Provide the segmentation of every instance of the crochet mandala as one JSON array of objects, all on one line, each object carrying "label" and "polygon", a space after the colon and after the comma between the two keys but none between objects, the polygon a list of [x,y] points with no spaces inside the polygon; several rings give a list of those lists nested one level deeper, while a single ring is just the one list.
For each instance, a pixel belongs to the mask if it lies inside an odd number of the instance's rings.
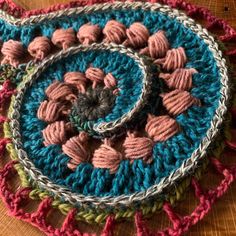
[{"label": "crochet mandala", "polygon": [[[219,159],[226,146],[234,149],[236,145],[230,138],[230,129],[236,114],[233,104],[232,79],[234,75],[229,71],[230,61],[236,54],[236,50],[224,47],[223,42],[236,41],[236,31],[225,22],[215,17],[207,10],[182,1],[119,2],[99,1],[79,1],[42,10],[26,11],[9,1],[0,1],[1,62],[0,71],[1,90],[0,99],[2,137],[0,141],[0,150],[2,158],[5,162],[0,172],[0,193],[11,214],[36,226],[48,235],[95,235],[78,231],[77,221],[104,224],[102,236],[113,236],[115,222],[124,219],[135,218],[136,233],[140,236],[157,235],[182,235],[207,214],[214,202],[226,192],[236,177],[236,167],[223,165]],[[199,203],[190,215],[180,217],[172,207],[189,188],[193,188]],[[160,210],[164,211],[174,226],[164,229],[149,230],[142,218]],[[199,182],[205,170],[211,164],[224,178],[215,189],[203,190]],[[54,227],[46,220],[51,208],[58,208],[66,217],[61,228]],[[207,29],[218,28],[223,30],[224,34],[218,37],[210,33],[189,16],[199,16],[207,20]],[[41,201],[36,211],[31,213],[23,209],[24,201]],[[20,177],[21,182],[16,192],[9,187],[9,180],[12,175]]]}]

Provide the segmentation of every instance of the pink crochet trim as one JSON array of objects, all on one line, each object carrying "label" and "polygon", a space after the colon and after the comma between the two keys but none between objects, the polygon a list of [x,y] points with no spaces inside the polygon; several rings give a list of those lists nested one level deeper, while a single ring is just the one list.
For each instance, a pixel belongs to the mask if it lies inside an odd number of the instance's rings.
[{"label": "pink crochet trim", "polygon": [[13,94],[16,92],[15,89],[12,88],[10,80],[6,80],[2,85],[2,87],[0,91],[0,110],[1,112],[3,108],[7,103]]},{"label": "pink crochet trim", "polygon": [[[209,158],[213,166],[224,178],[216,188],[204,191],[197,180],[193,177],[191,184],[196,196],[199,200],[199,204],[190,215],[182,217],[176,213],[169,203],[164,203],[163,209],[172,223],[172,227],[160,231],[152,232],[148,229],[143,220],[141,212],[136,212],[135,219],[136,232],[138,236],[165,236],[170,235],[177,236],[181,235],[189,230],[189,228],[199,222],[210,210],[215,201],[222,196],[236,179],[236,166],[230,167],[224,166],[217,158]],[[29,194],[31,190],[30,188],[21,188],[14,193],[12,193],[8,186],[7,182],[16,172],[14,166],[18,161],[12,161],[7,164],[4,167],[0,172],[0,195],[9,210],[9,214],[17,218],[30,223],[38,228],[48,235],[53,236],[61,236],[65,235],[72,236],[95,236],[96,234],[81,233],[75,226],[75,221],[76,209],[72,209],[68,214],[63,223],[61,228],[55,228],[48,224],[46,219],[52,207],[52,199],[48,197],[43,200],[38,206],[38,209],[32,213],[25,212],[21,207],[23,201],[30,201]],[[101,235],[104,236],[112,236],[115,223],[114,217],[111,214],[107,219]],[[3,155],[7,144],[10,140],[4,138],[0,140],[0,154]]]},{"label": "pink crochet trim", "polygon": [[[52,208],[52,201],[49,197],[44,199],[38,206],[38,208],[35,212],[31,213],[26,213],[21,207],[22,202],[29,200],[29,194],[31,190],[30,188],[23,188],[19,189],[16,193],[12,193],[8,187],[7,181],[12,173],[14,176],[15,172],[14,165],[18,163],[15,161],[10,161],[0,172],[0,195],[5,203],[9,210],[9,214],[17,218],[28,222],[37,227],[42,231],[48,235],[53,236],[61,236],[65,235],[72,236],[83,236],[96,235],[94,234],[82,233],[75,227],[76,219],[75,221],[76,210],[72,209],[68,214],[63,223],[60,229],[53,227],[45,221],[49,213]],[[104,236],[111,236],[113,228],[114,222],[113,216],[109,216],[107,219],[101,235]],[[1,148],[1,153],[3,151]]]},{"label": "pink crochet trim", "polygon": [[165,212],[172,223],[173,226],[164,230],[155,232],[151,232],[145,225],[142,219],[142,215],[137,211],[135,218],[135,222],[137,230],[137,236],[164,236],[169,235],[176,236],[181,235],[189,230],[189,228],[197,223],[204,218],[206,214],[210,211],[212,206],[218,198],[224,195],[227,191],[236,178],[236,166],[231,167],[227,167],[222,164],[219,160],[215,158],[211,158],[210,160],[212,164],[217,171],[224,176],[223,180],[220,183],[215,189],[211,189],[207,191],[204,191],[197,180],[194,178],[192,179],[191,186],[195,192],[195,196],[199,201],[198,205],[191,214],[183,217],[177,214],[169,203],[165,203],[163,207],[164,212]]}]

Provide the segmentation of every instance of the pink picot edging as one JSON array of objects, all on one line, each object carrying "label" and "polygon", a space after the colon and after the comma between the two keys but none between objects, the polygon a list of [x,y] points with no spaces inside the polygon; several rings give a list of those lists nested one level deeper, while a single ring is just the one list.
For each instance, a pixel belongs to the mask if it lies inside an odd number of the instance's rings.
[{"label": "pink picot edging", "polygon": [[[199,200],[199,204],[189,216],[182,216],[178,215],[169,203],[164,203],[163,208],[164,211],[168,217],[172,224],[172,227],[159,231],[151,231],[146,225],[140,212],[136,212],[135,217],[135,222],[136,234],[139,236],[169,236],[167,235],[177,236],[181,235],[189,230],[189,228],[199,222],[210,210],[215,201],[223,195],[229,188],[236,178],[236,166],[230,167],[224,166],[217,158],[209,158],[213,166],[224,178],[216,188],[205,191],[202,189],[198,181],[194,178],[192,178],[191,185],[195,193],[195,197]],[[0,172],[0,195],[9,210],[9,214],[17,218],[30,223],[35,226],[48,235],[53,236],[62,236],[66,235],[71,236],[94,236],[97,234],[81,233],[75,225],[75,217],[77,210],[73,209],[69,212],[60,228],[55,228],[48,223],[47,222],[47,217],[52,207],[52,199],[48,197],[42,200],[42,202],[38,205],[38,209],[32,213],[25,212],[21,207],[23,202],[30,201],[29,194],[31,190],[30,188],[22,188],[16,191],[16,193],[12,193],[8,186],[7,182],[11,175],[17,174],[14,165],[18,163],[17,161],[10,161]],[[101,236],[112,236],[115,228],[115,218],[111,215],[106,219],[106,223],[102,231]],[[0,151],[2,155],[5,150],[6,144],[10,142],[10,140],[2,139],[0,142]],[[234,149],[236,146],[234,143]]]},{"label": "pink picot edging", "polygon": [[[146,226],[141,213],[137,211],[135,218],[136,231],[138,236],[169,235],[178,236],[188,231],[190,227],[202,219],[210,210],[214,202],[224,194],[235,180],[236,178],[236,166],[230,167],[226,167],[218,160],[212,157],[210,160],[212,164],[219,173],[223,175],[223,179],[216,188],[206,191],[202,190],[197,180],[193,178],[191,185],[195,192],[195,196],[199,199],[199,204],[191,214],[192,215],[181,217],[175,213],[172,207],[167,203],[164,204],[163,209],[166,213],[172,223],[172,227],[169,228],[162,231],[151,232]],[[81,233],[78,229],[75,229],[75,218],[76,210],[72,210],[67,216],[61,228],[57,229],[53,227],[46,222],[47,215],[52,207],[50,198],[44,199],[40,204],[37,211],[33,213],[25,213],[21,206],[23,200],[29,199],[30,188],[25,188],[19,189],[16,193],[12,193],[8,186],[7,181],[10,177],[10,175],[16,173],[14,166],[17,162],[15,161],[11,161],[0,170],[0,195],[7,206],[11,215],[30,223],[37,227],[48,235],[61,235],[78,236],[82,235],[86,236],[94,234]],[[224,30],[225,34],[219,37],[222,42],[236,41],[236,31],[223,20],[218,19],[211,14],[209,10],[201,7],[197,7],[191,4],[179,0],[175,1],[164,0],[159,2],[187,11],[188,15],[195,16],[201,16],[208,21],[207,29],[210,29],[216,27]],[[30,15],[34,15],[46,13],[61,9],[89,4],[101,2],[106,2],[104,1],[86,1],[74,2],[67,4],[60,4],[46,9],[27,11],[13,3],[14,2],[10,0],[0,1],[0,7],[6,10],[13,15],[17,12],[17,16],[24,17],[29,17]],[[0,94],[0,105],[2,110],[4,104],[10,99],[11,95],[15,93],[15,91],[11,86],[9,81],[5,81]],[[102,236],[112,236],[115,222],[113,215],[107,218],[106,223],[102,232]],[[7,143],[11,142],[11,139],[1,138],[0,141],[0,155],[3,156],[6,148]],[[227,55],[236,56],[236,49],[233,49],[226,52]],[[229,147],[236,150],[236,144],[233,142],[225,142]],[[2,115],[0,118],[0,123],[3,123],[8,119]],[[232,112],[233,120],[235,120],[236,111],[233,108]],[[5,7],[7,3],[9,7]],[[153,2],[157,1],[149,1]]]},{"label": "pink picot edging", "polygon": [[[135,221],[136,231],[138,236],[169,235],[180,235],[185,232],[187,232],[192,225],[194,225],[204,217],[210,210],[214,202],[224,194],[235,180],[236,178],[236,166],[230,167],[225,167],[217,158],[209,158],[213,166],[218,172],[224,176],[224,178],[216,188],[206,191],[202,190],[198,181],[193,177],[191,185],[195,192],[195,196],[199,199],[199,204],[189,216],[180,217],[172,208],[168,202],[164,204],[163,209],[174,226],[163,231],[151,232],[145,225],[140,212],[136,212]],[[59,229],[54,228],[46,222],[46,218],[52,206],[52,199],[48,198],[44,199],[40,204],[37,211],[33,213],[26,213],[21,207],[22,201],[29,200],[29,194],[31,190],[30,188],[21,188],[16,193],[12,193],[8,186],[7,182],[11,176],[11,174],[17,174],[14,166],[18,161],[10,161],[0,172],[0,194],[8,208],[11,215],[28,222],[36,226],[48,235],[56,235],[61,236],[65,235],[65,231],[69,235],[82,235],[86,236],[95,234],[82,234],[79,230],[74,228],[76,210],[74,209],[68,214],[61,228]],[[108,217],[103,231],[102,236],[112,236],[115,222],[113,216]],[[11,139],[7,138],[0,138],[0,155],[4,156],[7,144],[11,142]],[[4,99],[5,104],[10,98],[10,96],[4,96],[9,94],[9,89],[2,89],[0,97]],[[231,149],[236,150],[236,143],[232,142],[226,142],[226,145]],[[232,118],[236,121],[236,109],[231,109]],[[9,119],[1,115],[0,120],[1,125],[2,124]],[[9,85],[9,81],[5,81],[5,85]],[[13,94],[14,90],[10,89],[10,94]]]}]

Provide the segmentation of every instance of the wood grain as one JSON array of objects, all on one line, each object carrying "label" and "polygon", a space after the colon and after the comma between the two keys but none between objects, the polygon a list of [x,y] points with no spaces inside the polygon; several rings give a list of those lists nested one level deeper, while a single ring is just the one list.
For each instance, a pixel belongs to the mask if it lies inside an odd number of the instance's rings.
[{"label": "wood grain", "polygon": [[[232,236],[236,235],[236,184],[234,184],[225,196],[219,200],[205,219],[199,224],[191,228],[191,230],[187,235],[196,236],[202,235],[207,236]],[[19,236],[40,236],[45,235],[37,229],[28,224],[8,216],[6,208],[1,201],[0,206],[0,236],[6,236],[10,235]],[[232,26],[236,27],[236,0],[189,0],[190,2],[207,7],[218,17],[223,18],[230,22]],[[49,6],[52,4],[69,2],[65,0],[19,0],[15,2],[27,9],[35,9]],[[191,192],[186,194],[185,200],[182,201],[177,209],[181,209],[181,214],[187,214],[193,210],[196,202]],[[155,215],[150,219],[149,226],[154,229],[157,228],[162,228],[168,225],[169,221],[164,214],[160,213]],[[133,223],[119,223],[116,228],[116,235],[134,235]],[[207,174],[208,176],[204,176],[204,186],[208,186],[220,180],[218,177],[213,171],[213,174]],[[79,225],[81,229],[87,229],[90,231],[95,231],[99,232],[100,228],[96,226],[89,226],[83,223]],[[52,214],[50,218],[50,222],[57,222],[57,214]],[[227,159],[227,162],[231,162],[234,158],[236,161],[236,156],[231,153]]]}]

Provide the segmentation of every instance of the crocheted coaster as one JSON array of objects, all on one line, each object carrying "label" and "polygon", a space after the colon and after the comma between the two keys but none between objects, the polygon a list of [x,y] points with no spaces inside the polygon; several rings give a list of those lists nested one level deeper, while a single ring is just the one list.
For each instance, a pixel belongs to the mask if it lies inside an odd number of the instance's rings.
[{"label": "crocheted coaster", "polygon": [[[4,166],[0,174],[1,195],[13,215],[37,226],[48,235],[82,235],[75,225],[75,219],[93,223],[106,223],[102,235],[112,235],[115,220],[135,217],[135,221],[138,235],[180,235],[188,230],[190,226],[196,224],[210,209],[215,200],[225,192],[236,177],[236,167],[224,167],[215,156],[219,157],[224,149],[222,142],[234,148],[235,144],[227,138],[229,130],[228,105],[232,104],[229,73],[226,60],[221,50],[233,57],[236,53],[234,49],[228,51],[204,28],[189,17],[174,8],[185,10],[190,15],[200,14],[209,21],[208,28],[217,26],[224,29],[226,34],[217,39],[224,41],[236,40],[236,31],[223,21],[214,17],[205,9],[196,7],[183,1],[141,2],[76,2],[66,5],[59,5],[46,10],[26,11],[16,6],[10,1],[1,1],[0,20],[2,64],[0,68],[1,89],[0,94],[1,122],[3,129],[3,136],[0,141],[0,150],[2,154],[6,151],[13,160]],[[181,218],[173,211],[172,206],[191,185],[194,189],[196,196],[201,201],[192,214]],[[163,208],[173,224],[173,228],[169,228],[153,233],[145,227],[141,216],[149,215]],[[198,181],[210,161],[219,172],[224,175],[224,179],[215,190],[202,191]],[[61,228],[54,228],[45,220],[52,206],[58,208],[67,216]],[[16,193],[12,193],[7,184],[10,174],[16,170],[22,182]],[[22,200],[42,199],[37,212],[27,213],[22,207]]]}]

